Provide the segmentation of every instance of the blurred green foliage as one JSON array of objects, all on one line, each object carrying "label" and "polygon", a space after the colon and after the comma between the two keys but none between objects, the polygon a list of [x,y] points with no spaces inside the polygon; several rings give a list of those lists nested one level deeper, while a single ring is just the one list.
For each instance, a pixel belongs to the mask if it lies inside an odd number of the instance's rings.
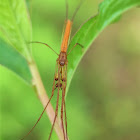
[{"label": "blurred green foliage", "polygon": [[9,1],[5,0],[1,0],[0,5],[0,37],[1,37],[14,47],[16,50],[24,56],[27,57],[27,51],[29,51],[29,45],[27,45],[27,41],[31,41],[32,32],[31,31],[31,23],[29,18],[28,15],[25,1],[21,0],[22,1],[17,0],[13,0]]},{"label": "blurred green foliage", "polygon": [[20,77],[30,84],[31,84],[31,78],[32,80],[31,74],[26,60],[23,56],[19,55],[21,54],[19,53],[3,40],[0,37],[0,63],[1,65],[6,67],[10,70],[14,71],[17,75],[20,75]]},{"label": "blurred green foliage", "polygon": [[[79,66],[74,76],[67,98],[68,135],[73,140],[97,140],[139,140],[140,136],[139,132],[140,128],[140,119],[139,121],[140,113],[140,103],[139,90],[140,76],[139,72],[140,66],[140,60],[139,47],[140,43],[139,38],[139,26],[140,20],[139,15],[140,9],[133,9],[126,13],[122,18],[119,23],[111,25],[108,29],[104,31],[87,52]],[[3,67],[0,67],[0,84],[1,122],[1,140],[11,140],[20,139],[33,125],[42,111],[43,107],[32,89],[22,81],[14,74]],[[52,46],[58,53],[60,48],[62,30],[65,17],[65,5],[64,0],[54,1],[37,0],[30,3],[29,10],[31,11],[31,15],[33,27],[33,40],[45,42]],[[50,49],[38,45],[33,45],[33,53],[43,80],[45,87],[49,94],[51,94],[51,90],[55,66],[55,62],[57,57]],[[97,13],[97,9],[100,2],[96,0],[94,2],[91,0],[87,0],[81,8],[75,20],[72,35],[73,35],[80,25],[91,16]],[[27,139],[28,140],[47,140],[51,127],[50,123],[45,114],[44,115],[37,127]],[[70,16],[78,3],[78,1],[74,2],[70,1]],[[53,133],[52,140],[57,139],[55,133]],[[56,100],[56,95],[51,103],[55,104]],[[92,49],[95,47],[96,45],[96,49]]]}]

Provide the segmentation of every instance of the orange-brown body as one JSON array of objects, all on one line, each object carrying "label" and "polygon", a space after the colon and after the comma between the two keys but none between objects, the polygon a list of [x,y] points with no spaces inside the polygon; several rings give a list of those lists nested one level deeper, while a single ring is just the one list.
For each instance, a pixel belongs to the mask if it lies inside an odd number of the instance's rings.
[{"label": "orange-brown body", "polygon": [[63,66],[66,64],[67,64],[67,54],[66,54],[68,46],[68,43],[70,36],[72,24],[73,23],[69,20],[66,21],[66,26],[64,34],[64,37],[62,41],[60,53],[58,60],[60,65]]},{"label": "orange-brown body", "polygon": [[71,31],[72,24],[73,23],[69,20],[66,21],[66,26],[65,30],[64,35],[61,46],[61,52],[67,52],[68,44],[69,39]]}]

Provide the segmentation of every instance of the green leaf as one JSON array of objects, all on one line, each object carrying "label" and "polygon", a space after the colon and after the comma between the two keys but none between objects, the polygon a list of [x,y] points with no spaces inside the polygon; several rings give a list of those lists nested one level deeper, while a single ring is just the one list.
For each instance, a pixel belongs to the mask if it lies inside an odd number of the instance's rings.
[{"label": "green leaf", "polygon": [[121,19],[122,16],[121,15],[117,17],[111,22],[113,24],[117,22]]},{"label": "green leaf", "polygon": [[78,46],[74,48],[74,49],[68,57],[68,74],[67,89],[68,89],[73,76],[76,69],[80,61],[86,52],[89,48],[91,44],[99,34],[99,33],[103,31],[104,28],[113,22],[124,12],[128,10],[133,7],[140,5],[140,0],[104,0],[99,6],[99,14],[94,17],[93,17],[86,22],[80,29],[72,39],[68,51],[77,43],[82,44],[80,45],[84,46],[84,51],[81,51],[80,47]]},{"label": "green leaf", "polygon": [[14,72],[23,79],[29,84],[31,84],[31,78],[32,78],[27,62],[25,58],[21,55],[13,48],[1,39],[0,40],[0,65],[4,66],[5,67],[6,67]]},{"label": "green leaf", "polygon": [[4,39],[7,42],[19,52],[27,58],[29,55],[29,47],[27,44],[27,42],[31,41],[31,26],[28,13],[27,14],[27,10],[26,5],[24,0],[1,0],[0,3],[0,37]]}]

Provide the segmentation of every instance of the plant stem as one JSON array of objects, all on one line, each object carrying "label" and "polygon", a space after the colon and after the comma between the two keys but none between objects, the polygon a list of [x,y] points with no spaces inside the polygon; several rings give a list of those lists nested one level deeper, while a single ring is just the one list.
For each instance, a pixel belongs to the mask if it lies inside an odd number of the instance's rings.
[{"label": "plant stem", "polygon": [[[40,100],[43,105],[43,107],[45,107],[47,103],[49,100],[49,99],[46,92],[43,84],[39,73],[35,63],[32,59],[32,61],[30,61],[29,65],[30,69],[33,79],[32,84],[33,82],[33,86],[37,89],[37,93]],[[54,128],[60,140],[63,140],[64,139],[63,132],[62,128],[59,122],[59,120],[57,117]],[[50,102],[46,110],[46,112],[50,120],[51,124],[53,124],[55,113],[55,112]]]}]

